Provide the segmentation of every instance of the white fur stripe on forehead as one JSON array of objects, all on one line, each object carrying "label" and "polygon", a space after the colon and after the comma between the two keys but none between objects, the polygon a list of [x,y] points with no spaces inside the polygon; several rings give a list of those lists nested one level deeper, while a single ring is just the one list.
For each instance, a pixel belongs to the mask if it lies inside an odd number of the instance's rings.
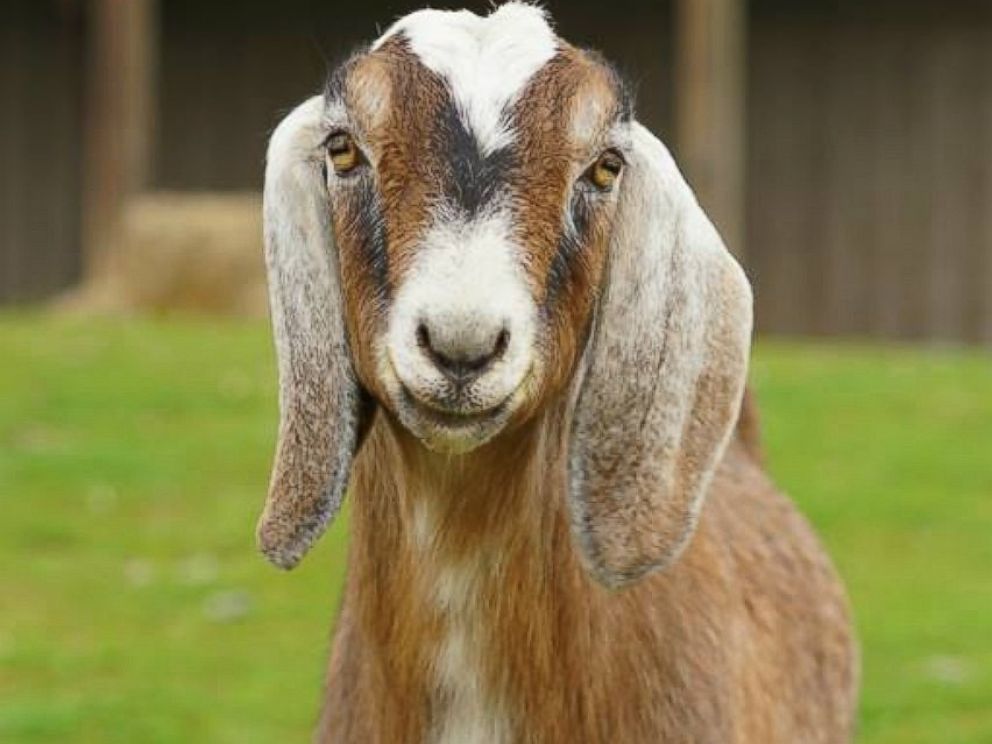
[{"label": "white fur stripe on forehead", "polygon": [[402,33],[408,39],[411,48],[424,65],[447,80],[469,128],[478,140],[483,153],[489,153],[507,144],[513,138],[502,117],[504,110],[516,100],[530,78],[555,55],[557,45],[556,38],[542,9],[526,4],[513,2],[503,5],[485,18],[468,11],[421,10],[401,18],[374,44],[373,49],[394,35]]}]

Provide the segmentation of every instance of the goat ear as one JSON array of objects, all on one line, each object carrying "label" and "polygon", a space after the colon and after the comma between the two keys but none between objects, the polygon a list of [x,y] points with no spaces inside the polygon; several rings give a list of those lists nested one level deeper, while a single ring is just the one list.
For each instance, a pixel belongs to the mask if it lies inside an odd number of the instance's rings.
[{"label": "goat ear", "polygon": [[260,549],[273,564],[286,569],[294,567],[325,529],[340,507],[359,437],[362,396],[354,374],[346,338],[336,253],[330,220],[330,203],[323,172],[323,98],[317,95],[300,105],[279,124],[269,142],[263,200],[266,265],[280,385],[280,418],[277,448],[266,504],[256,531]]},{"label": "goat ear", "polygon": [[618,211],[609,249],[608,267],[575,404],[569,455],[572,524],[586,568],[601,582],[614,588],[673,563],[691,538],[712,473],[720,460],[738,414],[746,376],[752,323],[751,292],[744,274],[697,203],[664,146],[646,129],[634,122],[629,160],[620,188]]}]

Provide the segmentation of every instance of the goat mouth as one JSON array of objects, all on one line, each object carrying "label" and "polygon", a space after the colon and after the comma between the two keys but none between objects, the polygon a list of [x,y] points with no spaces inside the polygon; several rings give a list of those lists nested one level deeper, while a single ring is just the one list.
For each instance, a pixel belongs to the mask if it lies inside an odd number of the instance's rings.
[{"label": "goat mouth", "polygon": [[461,429],[484,423],[500,417],[507,410],[510,396],[494,406],[479,411],[465,411],[446,407],[435,401],[423,401],[416,397],[405,385],[401,384],[400,387],[403,407],[416,411],[418,416],[422,417],[444,428],[455,429]]},{"label": "goat mouth", "polygon": [[475,449],[498,435],[507,425],[526,397],[534,372],[533,366],[513,389],[492,405],[471,407],[461,395],[454,398],[417,395],[399,375],[391,358],[387,354],[383,373],[395,417],[404,428],[430,450],[450,454],[464,453]]},{"label": "goat mouth", "polygon": [[401,385],[397,410],[398,417],[403,426],[429,449],[449,454],[457,454],[470,451],[490,440],[502,430],[509,418],[511,412],[510,397],[494,407],[475,412],[463,412],[444,410],[429,406],[417,399],[411,392]]}]

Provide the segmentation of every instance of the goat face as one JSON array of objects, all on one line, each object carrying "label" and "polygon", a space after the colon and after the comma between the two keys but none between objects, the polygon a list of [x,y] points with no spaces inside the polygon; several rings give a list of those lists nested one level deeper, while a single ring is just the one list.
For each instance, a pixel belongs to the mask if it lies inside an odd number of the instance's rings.
[{"label": "goat face", "polygon": [[[602,273],[629,132],[630,107],[616,74],[598,58],[558,42],[535,10],[511,5],[503,10],[505,27],[492,26],[492,19],[428,12],[407,17],[368,52],[350,60],[334,75],[326,92],[327,187],[339,257],[349,335],[359,378],[368,390],[429,448],[449,452],[468,451],[499,433],[509,423],[525,419],[566,384],[578,357]],[[469,48],[478,33],[493,33],[503,46]]]},{"label": "goat face", "polygon": [[706,487],[735,422],[746,375],[751,323],[750,288],[660,142],[633,120],[623,87],[608,65],[556,38],[539,8],[509,2],[484,19],[467,12],[420,11],[401,20],[366,52],[355,56],[333,75],[325,92],[300,105],[278,126],[270,142],[265,183],[266,258],[280,375],[280,436],[267,505],[258,529],[262,549],[278,566],[293,567],[337,511],[372,402],[424,444],[443,453],[465,452],[509,431],[555,397],[568,401],[568,502],[579,552],[593,576],[610,585],[624,584],[673,561],[691,536]]}]

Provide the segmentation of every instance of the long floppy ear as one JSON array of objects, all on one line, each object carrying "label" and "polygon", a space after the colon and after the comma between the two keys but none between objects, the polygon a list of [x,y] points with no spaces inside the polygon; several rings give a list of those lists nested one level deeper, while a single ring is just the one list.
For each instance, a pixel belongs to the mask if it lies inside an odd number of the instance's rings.
[{"label": "long floppy ear", "polygon": [[345,332],[336,253],[330,221],[330,204],[323,174],[323,97],[315,96],[297,107],[278,125],[269,142],[263,201],[266,262],[272,321],[278,359],[280,420],[277,447],[266,504],[256,532],[260,549],[271,562],[285,570],[295,566],[339,511],[359,437],[362,396],[355,378]]},{"label": "long floppy ear", "polygon": [[623,177],[606,276],[575,407],[569,457],[572,524],[585,565],[597,580],[611,587],[619,587],[672,563],[686,546],[694,530],[710,478],[721,457],[738,414],[747,371],[752,322],[751,291],[743,272],[725,247],[661,142],[639,124],[633,124],[630,158]]}]

